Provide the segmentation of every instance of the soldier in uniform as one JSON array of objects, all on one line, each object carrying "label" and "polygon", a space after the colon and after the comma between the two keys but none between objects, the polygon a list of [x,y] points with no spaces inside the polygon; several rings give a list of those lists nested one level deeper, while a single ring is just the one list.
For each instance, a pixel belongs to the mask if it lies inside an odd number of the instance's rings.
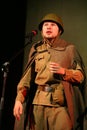
[{"label": "soldier in uniform", "polygon": [[[37,42],[32,45],[29,55],[29,58],[27,66],[17,86],[17,95],[15,101],[13,112],[13,113],[17,120],[21,120],[21,115],[22,117],[24,107],[23,106],[24,103],[27,102],[26,105],[27,104],[24,111],[24,116],[25,114],[27,118],[26,121],[26,125],[22,124],[20,125],[23,125],[23,130],[27,129],[28,130],[83,130],[83,119],[84,115],[85,107],[83,99],[83,92],[85,81],[85,68],[81,57],[79,53],[74,44],[68,42],[62,39],[61,36],[64,32],[64,26],[61,18],[55,14],[54,13],[50,13],[50,14],[45,15],[42,19],[38,27],[41,32],[42,38],[42,40]],[[22,130],[22,128],[18,128],[18,130]],[[17,126],[16,124],[15,129],[17,130]]]}]

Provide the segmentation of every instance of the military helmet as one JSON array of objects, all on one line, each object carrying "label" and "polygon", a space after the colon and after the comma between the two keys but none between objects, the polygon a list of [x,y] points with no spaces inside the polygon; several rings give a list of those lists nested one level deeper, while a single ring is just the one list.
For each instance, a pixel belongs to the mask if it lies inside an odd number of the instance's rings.
[{"label": "military helmet", "polygon": [[63,23],[61,18],[55,14],[53,13],[49,13],[51,14],[46,14],[48,15],[44,16],[40,23],[38,27],[41,32],[43,24],[43,23],[47,21],[55,22],[58,26],[62,32],[61,31],[61,35],[64,31]]}]

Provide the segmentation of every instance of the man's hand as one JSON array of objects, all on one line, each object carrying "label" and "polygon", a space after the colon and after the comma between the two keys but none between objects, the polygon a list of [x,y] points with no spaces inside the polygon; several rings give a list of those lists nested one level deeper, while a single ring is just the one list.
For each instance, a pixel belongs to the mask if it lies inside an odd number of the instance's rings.
[{"label": "man's hand", "polygon": [[62,68],[59,64],[54,62],[50,62],[50,70],[51,72],[64,75],[65,73],[65,68]]},{"label": "man's hand", "polygon": [[20,101],[16,101],[14,106],[13,113],[14,117],[15,116],[17,120],[20,120],[20,117],[23,111],[23,107],[21,102]]}]

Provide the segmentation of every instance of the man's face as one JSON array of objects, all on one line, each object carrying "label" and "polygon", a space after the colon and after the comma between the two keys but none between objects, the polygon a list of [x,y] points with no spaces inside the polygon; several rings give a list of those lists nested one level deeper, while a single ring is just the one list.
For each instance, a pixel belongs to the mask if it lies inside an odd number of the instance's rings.
[{"label": "man's face", "polygon": [[45,38],[49,38],[47,39],[54,38],[60,35],[60,33],[61,33],[57,24],[53,22],[44,22],[42,28],[42,36]]}]

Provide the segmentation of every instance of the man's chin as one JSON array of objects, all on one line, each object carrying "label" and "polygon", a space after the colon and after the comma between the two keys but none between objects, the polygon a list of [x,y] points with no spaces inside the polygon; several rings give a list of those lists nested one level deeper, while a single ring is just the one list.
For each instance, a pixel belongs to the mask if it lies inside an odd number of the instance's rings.
[{"label": "man's chin", "polygon": [[51,36],[45,36],[46,39],[53,39],[55,37]]}]

